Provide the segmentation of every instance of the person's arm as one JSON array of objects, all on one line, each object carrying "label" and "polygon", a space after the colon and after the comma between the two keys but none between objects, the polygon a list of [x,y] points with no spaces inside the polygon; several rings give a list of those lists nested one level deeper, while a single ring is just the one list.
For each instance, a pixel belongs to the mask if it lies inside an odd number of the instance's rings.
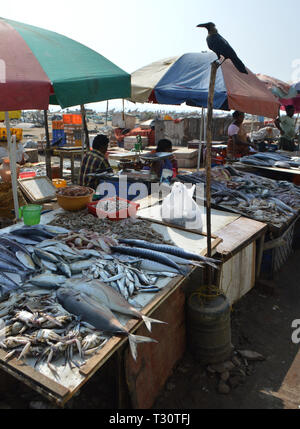
[{"label": "person's arm", "polygon": [[282,136],[284,134],[284,132],[281,127],[281,124],[280,117],[277,117],[275,121],[274,122],[275,125],[278,130],[279,130]]},{"label": "person's arm", "polygon": [[241,141],[238,136],[239,135],[233,135],[232,137],[234,145],[235,144],[243,145],[248,147],[249,146],[255,147],[255,146],[250,140],[250,139],[246,142]]}]

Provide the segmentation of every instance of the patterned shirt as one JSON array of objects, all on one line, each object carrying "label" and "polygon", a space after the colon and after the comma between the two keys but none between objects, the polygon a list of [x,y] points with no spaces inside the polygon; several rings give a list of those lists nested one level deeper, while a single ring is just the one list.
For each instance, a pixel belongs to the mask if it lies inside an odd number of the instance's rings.
[{"label": "patterned shirt", "polygon": [[96,173],[100,173],[105,171],[111,168],[109,163],[101,152],[97,150],[93,150],[86,154],[83,159],[81,167],[79,181],[79,185],[82,186],[90,187],[96,190],[99,183],[99,178],[90,176],[87,174]]}]

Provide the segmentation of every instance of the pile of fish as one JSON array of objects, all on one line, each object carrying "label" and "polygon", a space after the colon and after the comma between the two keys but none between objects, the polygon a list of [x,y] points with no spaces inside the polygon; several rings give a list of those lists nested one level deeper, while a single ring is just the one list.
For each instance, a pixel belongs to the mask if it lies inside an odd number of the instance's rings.
[{"label": "pile of fish", "polygon": [[[84,364],[87,357],[99,350],[109,339],[92,326],[80,320],[72,314],[66,311],[59,303],[54,292],[35,290],[20,293],[12,292],[10,297],[1,303],[0,310],[1,325],[0,332],[0,347],[7,352],[6,359],[16,358],[19,360],[23,358],[34,358],[36,366],[46,360],[48,367],[58,377],[56,369],[51,363],[62,357],[65,357],[65,364],[69,364],[70,368],[79,367]],[[81,362],[75,361],[75,354],[79,355]]]},{"label": "pile of fish", "polygon": [[295,168],[297,169],[300,168],[300,158],[292,158],[288,156],[278,153],[263,152],[241,158],[241,162],[244,164],[249,165],[267,167],[275,167],[288,169]]},{"label": "pile of fish", "polygon": [[[212,180],[211,190],[212,202],[217,206],[228,209],[241,214],[252,219],[267,223],[279,228],[290,221],[298,212],[300,208],[300,188],[291,183],[284,181],[277,181],[263,177],[248,173],[240,172],[231,167],[222,167],[227,173],[222,181],[222,175],[218,176],[220,180]],[[188,175],[180,176],[179,180],[186,183],[201,184],[205,185],[206,180],[205,174],[199,173]]]},{"label": "pile of fish", "polygon": [[51,223],[51,225],[58,226],[70,229],[72,231],[79,231],[84,229],[90,231],[96,232],[102,236],[106,236],[115,239],[121,238],[128,239],[133,237],[146,240],[150,242],[159,243],[167,243],[162,235],[152,229],[150,222],[142,220],[130,218],[122,220],[117,222],[113,222],[108,219],[100,219],[89,213],[87,209],[82,211],[74,213],[68,212],[57,213],[54,219]]}]

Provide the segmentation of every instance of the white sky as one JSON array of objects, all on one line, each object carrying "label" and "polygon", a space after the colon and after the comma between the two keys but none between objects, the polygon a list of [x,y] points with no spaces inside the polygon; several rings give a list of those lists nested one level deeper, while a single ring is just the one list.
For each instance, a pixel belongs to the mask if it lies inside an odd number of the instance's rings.
[{"label": "white sky", "polygon": [[[7,18],[48,29],[63,34],[92,48],[129,73],[156,60],[189,52],[196,52],[207,50],[206,39],[206,30],[195,28],[198,23],[214,21],[221,34],[230,42],[241,58],[253,72],[267,74],[286,81],[300,80],[300,71],[292,64],[300,58],[299,40],[300,32],[299,18],[300,14],[300,0],[253,0],[246,2],[235,0],[216,0],[212,1],[202,0],[70,0],[53,0],[49,1],[35,0],[15,0],[8,2],[1,2],[1,16]],[[97,103],[90,106],[99,110],[105,111],[106,103]],[[111,107],[120,107],[122,103],[110,102]],[[135,108],[132,103],[126,102],[125,108]],[[154,109],[161,109],[160,105]]]}]

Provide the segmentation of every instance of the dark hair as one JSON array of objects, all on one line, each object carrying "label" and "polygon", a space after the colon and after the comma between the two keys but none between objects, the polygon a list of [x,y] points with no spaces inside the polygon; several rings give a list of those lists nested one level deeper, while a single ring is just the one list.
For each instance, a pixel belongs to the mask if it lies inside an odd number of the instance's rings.
[{"label": "dark hair", "polygon": [[155,150],[159,153],[162,153],[166,151],[166,150],[171,148],[172,150],[172,142],[170,140],[166,139],[163,139],[158,142],[157,150]]},{"label": "dark hair", "polygon": [[97,135],[94,140],[93,143],[93,149],[98,150],[105,147],[106,146],[108,146],[109,142],[109,140],[107,136],[105,135]]},{"label": "dark hair", "polygon": [[233,118],[236,119],[240,118],[238,117],[245,114],[244,113],[239,111],[235,111],[233,114]]},{"label": "dark hair", "polygon": [[295,110],[295,109],[294,105],[288,105],[288,107],[287,105],[285,109],[287,110],[285,111],[290,110],[292,109]]}]

